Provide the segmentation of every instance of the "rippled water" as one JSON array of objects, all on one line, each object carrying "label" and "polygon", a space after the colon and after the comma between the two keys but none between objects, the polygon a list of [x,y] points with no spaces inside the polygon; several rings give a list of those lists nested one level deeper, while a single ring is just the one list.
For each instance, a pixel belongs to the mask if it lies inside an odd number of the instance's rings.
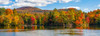
[{"label": "rippled water", "polygon": [[86,28],[82,27],[74,27],[76,28],[68,27],[66,28],[62,26],[29,26],[31,27],[19,26],[13,27],[9,26],[6,26],[2,27],[1,25],[0,30],[0,36],[99,36],[100,34],[100,28],[98,27],[92,27],[94,26],[90,27],[84,27]]}]

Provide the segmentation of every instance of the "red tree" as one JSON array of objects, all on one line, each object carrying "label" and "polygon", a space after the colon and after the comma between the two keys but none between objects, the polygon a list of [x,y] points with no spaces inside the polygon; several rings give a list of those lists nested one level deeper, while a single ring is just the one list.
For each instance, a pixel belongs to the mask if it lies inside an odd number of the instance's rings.
[{"label": "red tree", "polygon": [[32,23],[30,24],[34,24],[35,22],[35,18],[31,17],[31,21]]}]

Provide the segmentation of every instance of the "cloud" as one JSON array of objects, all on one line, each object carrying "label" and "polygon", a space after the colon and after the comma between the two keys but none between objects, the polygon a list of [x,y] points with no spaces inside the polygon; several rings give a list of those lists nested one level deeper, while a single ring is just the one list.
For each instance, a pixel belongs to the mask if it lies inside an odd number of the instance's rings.
[{"label": "cloud", "polygon": [[87,8],[83,9],[83,11],[87,12],[91,11]]},{"label": "cloud", "polygon": [[67,3],[72,1],[74,0],[59,0],[59,3]]},{"label": "cloud", "polygon": [[76,2],[80,2],[80,0],[73,0]]},{"label": "cloud", "polygon": [[0,0],[0,4],[8,4],[12,2],[13,1],[7,0]]},{"label": "cloud", "polygon": [[97,6],[100,7],[100,4]]},{"label": "cloud", "polygon": [[12,8],[12,6],[0,6],[0,8]]},{"label": "cloud", "polygon": [[67,7],[63,7],[64,9],[68,8],[66,9],[70,8],[73,8],[80,9],[80,7],[74,6],[71,6]]},{"label": "cloud", "polygon": [[26,6],[33,6],[31,7],[38,6],[46,6],[47,4],[51,4],[57,2],[57,0],[16,0],[17,3],[16,3],[11,6],[19,6],[17,7]]},{"label": "cloud", "polygon": [[[63,3],[67,3],[72,1],[77,2],[79,2],[79,0],[15,0],[13,4],[8,6],[0,6],[1,7],[9,8],[13,7],[17,8],[16,7],[29,6],[33,7],[38,6],[45,6],[49,4],[58,3],[56,2]],[[7,0],[0,0],[0,3],[2,4],[8,4],[12,2],[8,0]],[[7,3],[5,3],[5,2],[6,2]]]}]

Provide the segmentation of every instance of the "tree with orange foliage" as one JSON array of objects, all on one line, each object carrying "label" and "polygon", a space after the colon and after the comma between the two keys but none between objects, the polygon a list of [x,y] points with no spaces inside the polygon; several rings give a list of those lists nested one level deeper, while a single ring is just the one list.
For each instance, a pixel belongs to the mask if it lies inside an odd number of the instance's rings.
[{"label": "tree with orange foliage", "polygon": [[4,20],[2,16],[0,16],[0,24],[2,24]]},{"label": "tree with orange foliage", "polygon": [[13,14],[13,10],[11,9],[6,9],[6,14],[8,15],[9,14]]},{"label": "tree with orange foliage", "polygon": [[77,19],[75,22],[76,25],[79,25],[80,23],[79,19],[78,21]]}]

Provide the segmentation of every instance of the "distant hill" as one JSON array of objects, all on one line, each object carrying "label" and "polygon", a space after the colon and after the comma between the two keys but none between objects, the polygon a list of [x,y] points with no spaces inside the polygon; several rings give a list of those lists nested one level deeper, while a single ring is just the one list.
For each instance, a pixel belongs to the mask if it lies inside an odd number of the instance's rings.
[{"label": "distant hill", "polygon": [[74,9],[76,11],[80,11],[74,8],[69,8],[67,9],[58,9],[59,13],[61,11],[67,11],[71,9]]},{"label": "distant hill", "polygon": [[[39,8],[35,7],[25,6],[27,7],[21,7],[16,9],[18,13],[37,13],[50,12],[54,10],[43,10]],[[68,9],[58,9],[59,13],[61,11],[67,11],[71,9],[75,9],[77,12],[78,10],[74,8],[70,8]]]},{"label": "distant hill", "polygon": [[43,12],[50,12],[52,10],[43,10],[39,8],[35,7],[25,6],[27,7],[22,7],[15,9],[18,11],[16,12],[23,13],[27,13],[27,12],[29,13],[40,12],[38,13]]}]

